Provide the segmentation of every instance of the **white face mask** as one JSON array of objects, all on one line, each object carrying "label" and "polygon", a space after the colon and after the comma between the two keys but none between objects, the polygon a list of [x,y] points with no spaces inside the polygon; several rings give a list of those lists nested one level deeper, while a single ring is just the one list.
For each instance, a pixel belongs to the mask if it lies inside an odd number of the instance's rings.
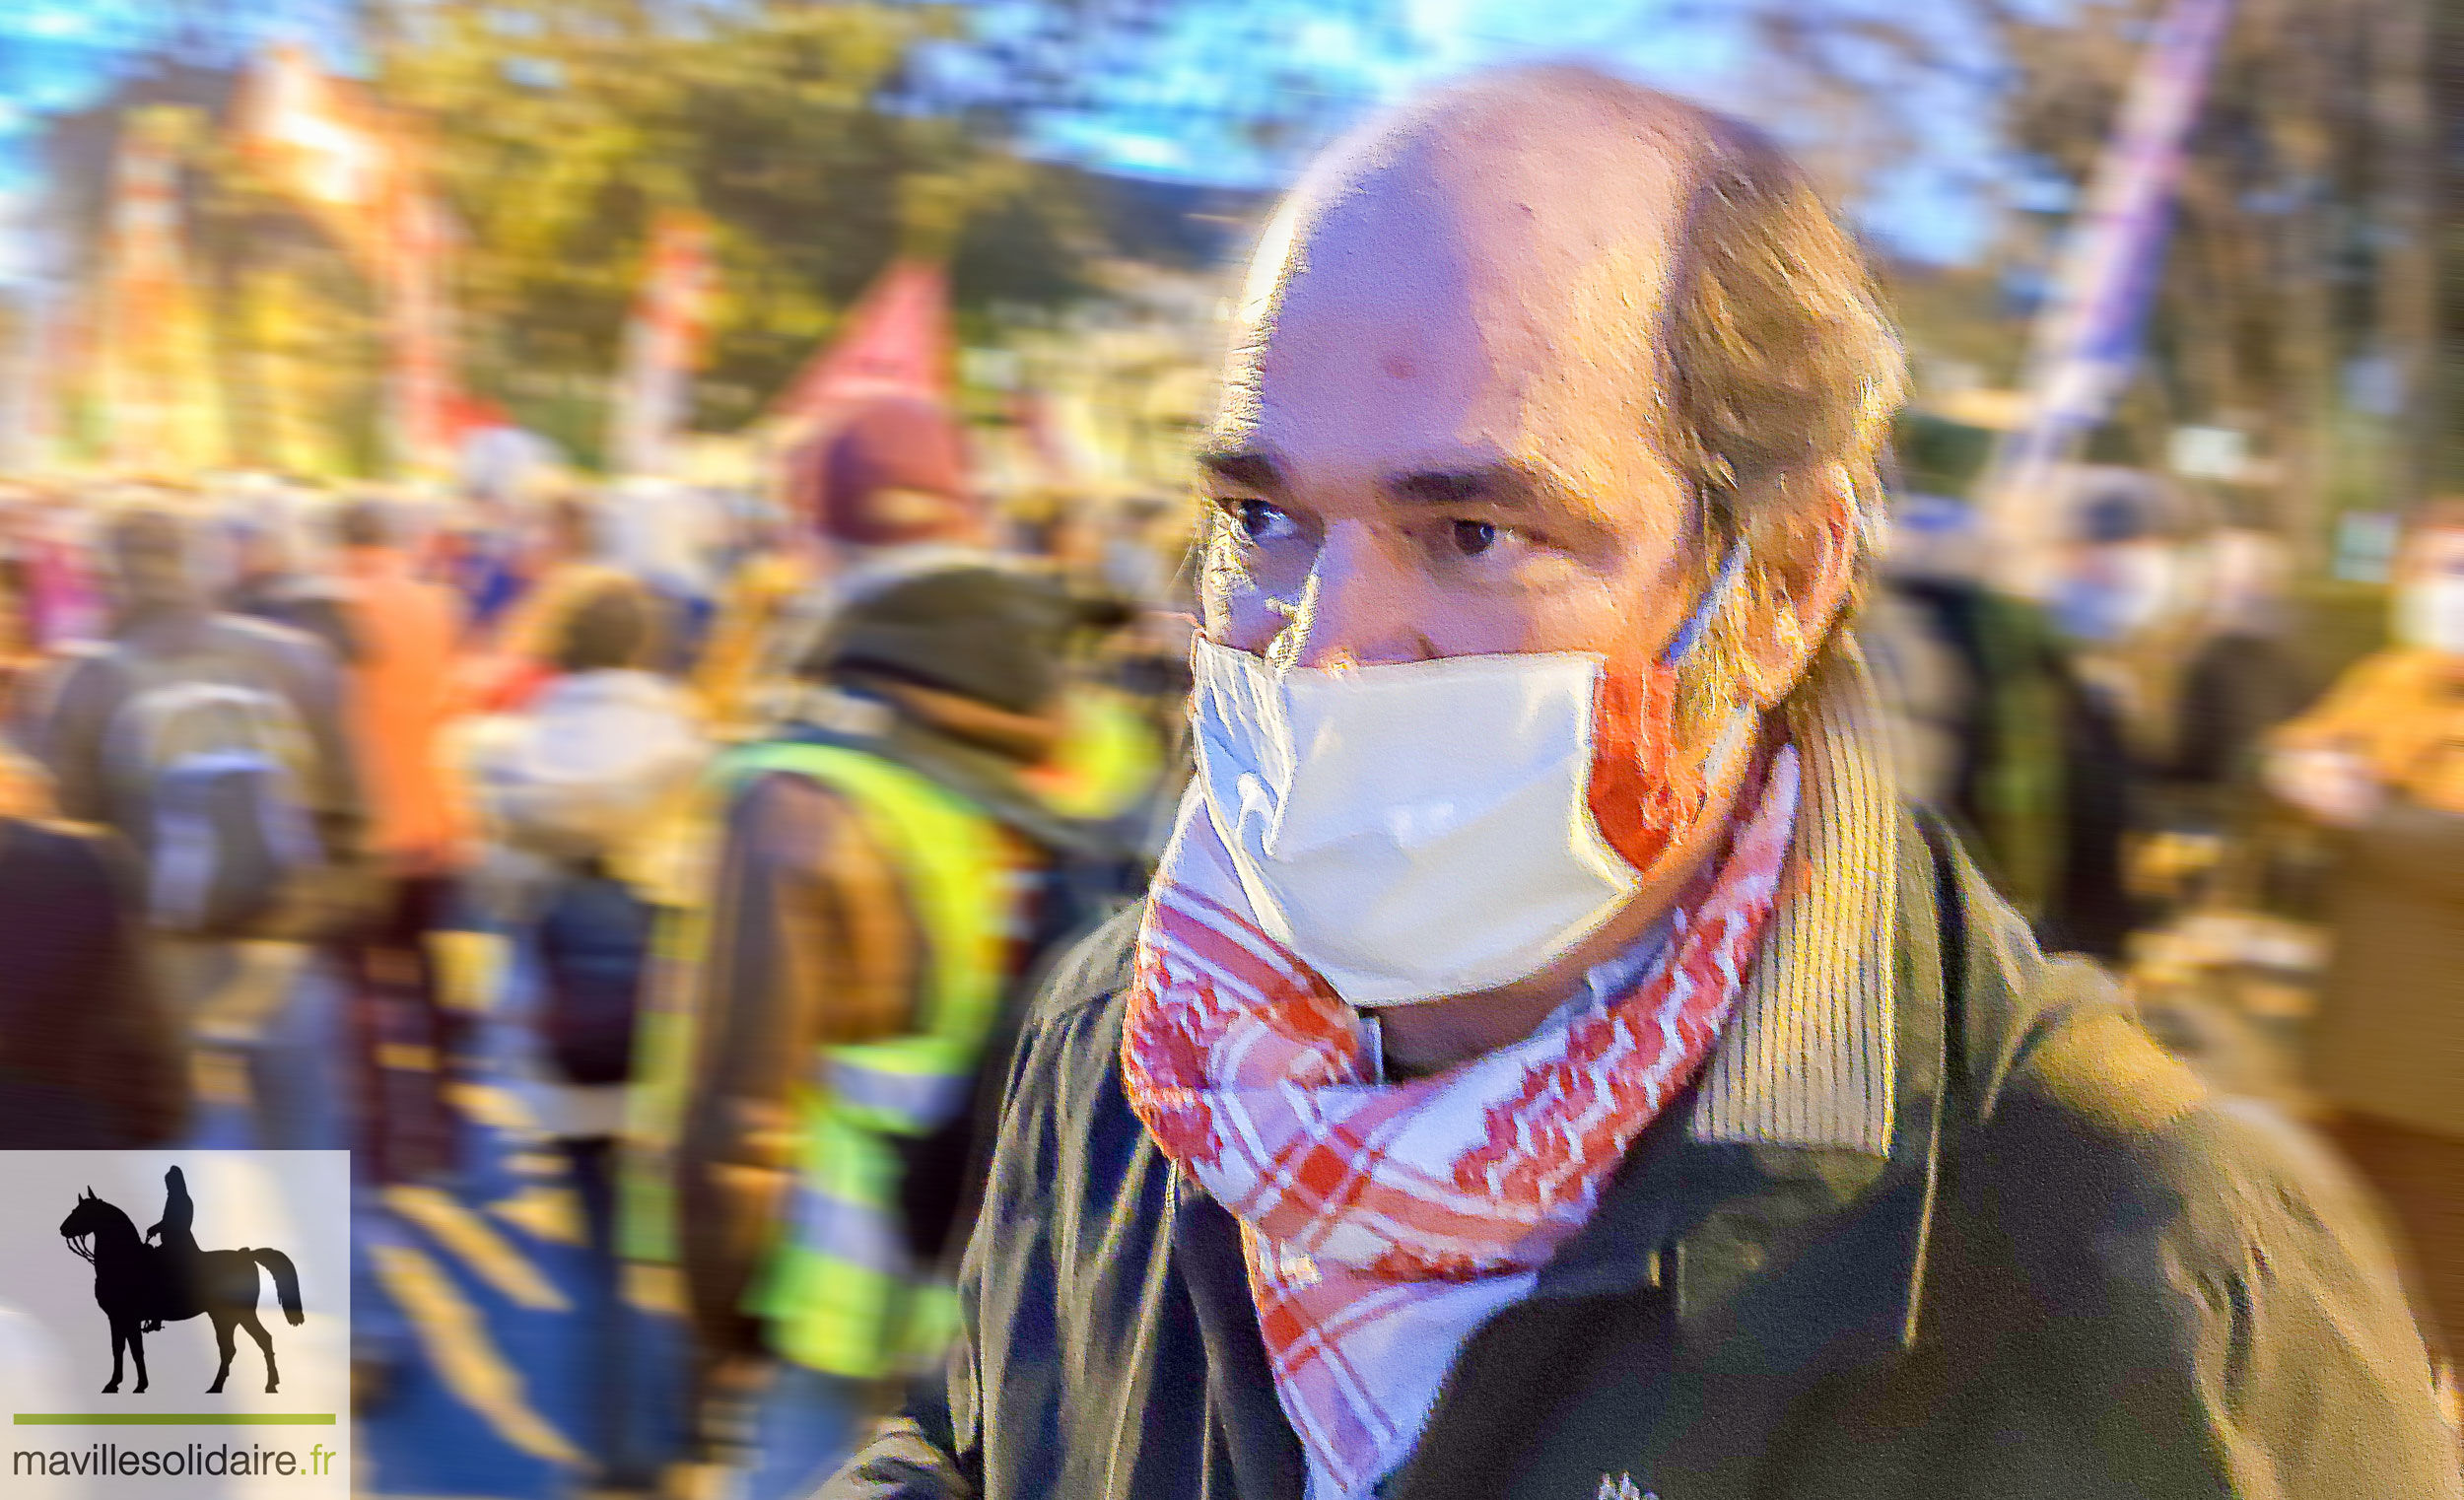
[{"label": "white face mask", "polygon": [[[1274,668],[1254,655],[1201,640],[1195,646],[1198,788],[1262,928],[1317,971],[1347,1003],[1374,1008],[1479,991],[1528,977],[1597,930],[1636,893],[1641,875],[1604,837],[1589,808],[1603,661],[1587,653],[1480,655],[1340,669]],[[1752,714],[1740,710],[1713,754],[1712,782],[1745,744]],[[1737,555],[1663,665],[1682,657],[1743,558]]]},{"label": "white face mask", "polygon": [[2464,577],[2438,575],[2410,583],[2399,591],[2396,601],[2396,634],[2403,645],[2452,655],[2464,655]]}]

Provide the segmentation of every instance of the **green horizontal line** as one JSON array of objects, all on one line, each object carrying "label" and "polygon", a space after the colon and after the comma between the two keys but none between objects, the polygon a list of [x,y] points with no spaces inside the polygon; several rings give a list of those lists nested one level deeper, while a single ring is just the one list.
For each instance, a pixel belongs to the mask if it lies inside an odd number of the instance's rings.
[{"label": "green horizontal line", "polygon": [[333,1413],[266,1413],[262,1412],[187,1413],[119,1412],[115,1413],[16,1413],[14,1419],[16,1425],[87,1425],[119,1426],[184,1425],[333,1425],[336,1419]]}]

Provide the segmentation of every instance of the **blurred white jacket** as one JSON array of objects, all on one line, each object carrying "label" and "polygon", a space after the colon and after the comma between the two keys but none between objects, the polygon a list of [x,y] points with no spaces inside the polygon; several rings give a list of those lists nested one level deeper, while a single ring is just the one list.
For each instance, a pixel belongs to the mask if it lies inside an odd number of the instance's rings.
[{"label": "blurred white jacket", "polygon": [[[654,871],[671,862],[666,845],[682,833],[693,787],[711,757],[711,746],[683,692],[654,674],[632,670],[604,670],[559,677],[542,689],[523,712],[476,721],[464,744],[470,784],[490,839],[479,872],[483,898],[501,920],[517,927],[534,919],[569,870],[593,859],[649,900],[657,900]],[[534,1040],[516,1073],[516,1085],[551,1136],[582,1138],[613,1135],[623,1123],[625,1085],[574,1086],[560,1078]]]},{"label": "blurred white jacket", "polygon": [[541,690],[522,714],[494,716],[472,726],[468,748],[471,786],[495,845],[557,866],[599,860],[622,879],[654,855],[683,798],[709,760],[712,748],[683,692],[655,674],[632,670],[604,670],[560,677]]}]

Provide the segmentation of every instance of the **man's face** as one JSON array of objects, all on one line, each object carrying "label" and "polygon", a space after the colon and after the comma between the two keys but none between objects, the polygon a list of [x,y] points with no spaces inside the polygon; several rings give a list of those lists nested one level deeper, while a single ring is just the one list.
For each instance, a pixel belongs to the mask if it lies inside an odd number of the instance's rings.
[{"label": "man's face", "polygon": [[[1378,664],[1476,653],[1580,650],[1631,662],[1658,648],[1689,609],[1702,573],[1694,495],[1649,438],[1662,375],[1652,339],[1670,277],[1668,235],[1677,195],[1673,171],[1587,171],[1580,148],[1542,171],[1517,159],[1551,149],[1540,138],[1402,152],[1321,198],[1305,188],[1262,249],[1229,377],[1234,395],[1203,455],[1207,497],[1219,513],[1207,551],[1203,598],[1207,634],[1222,644],[1295,665]],[[1503,195],[1482,186],[1502,174],[1517,184]]]}]

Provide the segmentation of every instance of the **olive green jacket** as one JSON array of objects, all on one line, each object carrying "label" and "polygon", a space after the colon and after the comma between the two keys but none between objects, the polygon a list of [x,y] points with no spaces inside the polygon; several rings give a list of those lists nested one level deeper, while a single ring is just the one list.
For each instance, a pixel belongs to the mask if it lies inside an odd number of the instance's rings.
[{"label": "olive green jacket", "polygon": [[[1882,1151],[1697,1140],[1674,1107],[1632,1146],[1592,1221],[1541,1272],[1533,1296],[1498,1313],[1463,1346],[1415,1454],[1380,1490],[1398,1500],[2458,1500],[2458,1445],[2373,1213],[2304,1134],[2256,1107],[2214,1097],[2146,1036],[2093,966],[2042,956],[2020,920],[1941,838],[1898,840],[1893,1129]],[[824,1497],[1300,1500],[1302,1456],[1274,1398],[1232,1218],[1169,1167],[1125,1101],[1117,1062],[1130,928],[1118,922],[1090,944],[1021,1044],[993,1177],[961,1286],[967,1332],[950,1372],[948,1404],[917,1409],[877,1437]]]}]

